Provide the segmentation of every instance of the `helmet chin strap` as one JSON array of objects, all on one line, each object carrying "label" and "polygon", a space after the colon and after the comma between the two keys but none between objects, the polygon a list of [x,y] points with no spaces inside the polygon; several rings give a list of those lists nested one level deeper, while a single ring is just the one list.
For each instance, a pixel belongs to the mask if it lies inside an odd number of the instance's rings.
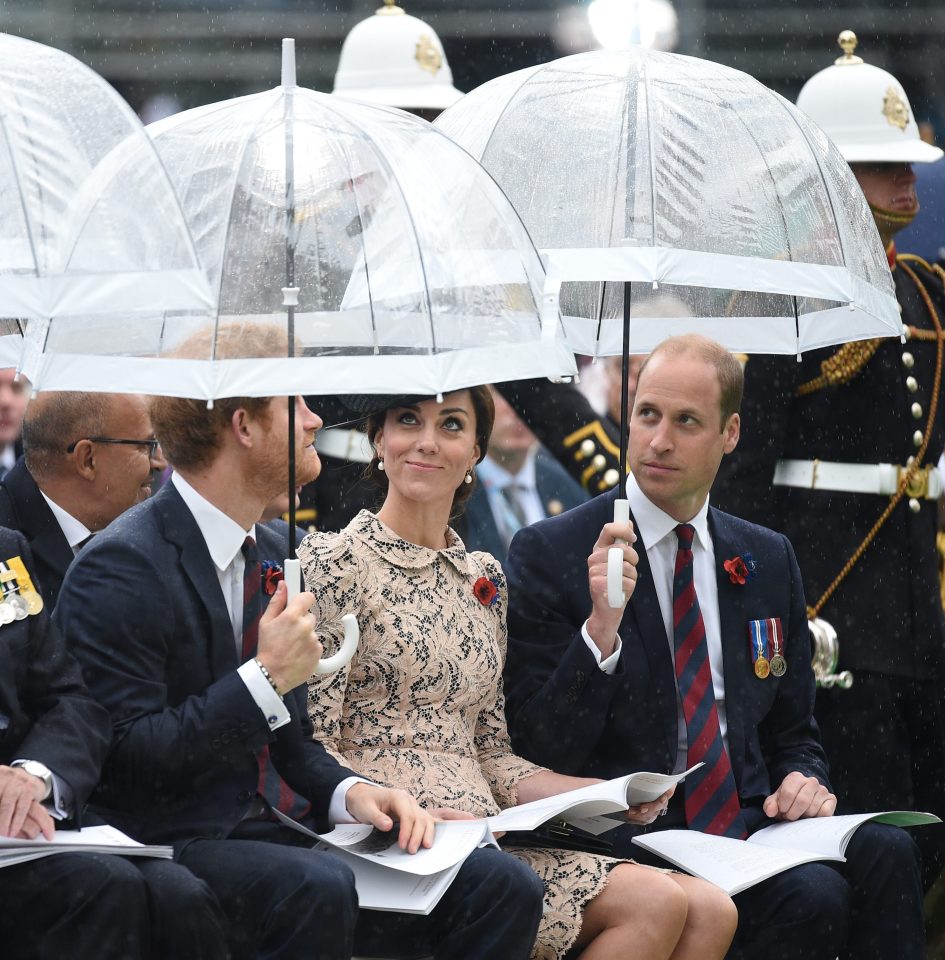
[{"label": "helmet chin strap", "polygon": [[918,201],[914,208],[906,212],[888,210],[869,204],[873,216],[884,245],[888,247],[894,235],[910,225],[920,210]]}]

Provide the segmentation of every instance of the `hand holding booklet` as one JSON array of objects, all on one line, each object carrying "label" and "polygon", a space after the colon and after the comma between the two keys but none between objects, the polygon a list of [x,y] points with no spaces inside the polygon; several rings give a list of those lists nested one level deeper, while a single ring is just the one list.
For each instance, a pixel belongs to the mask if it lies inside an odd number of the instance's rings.
[{"label": "hand holding booklet", "polygon": [[810,818],[775,823],[742,840],[705,834],[691,830],[666,830],[635,837],[633,842],[691,874],[714,884],[732,896],[789,868],[813,861],[844,861],[846,848],[853,834],[864,822],[871,821],[904,827],[940,823],[941,819],[932,814],[906,811],[887,812]]},{"label": "hand holding booklet", "polygon": [[[494,833],[530,830],[553,818],[581,822],[626,810],[631,806],[654,801],[692,771],[676,775],[636,773],[510,808],[493,817],[473,820],[438,821],[433,846],[410,855],[397,846],[397,831],[381,832],[367,824],[343,824],[326,834],[318,835],[280,813],[273,811],[282,822],[318,841],[315,849],[327,851],[345,860],[354,872],[360,907],[368,909],[427,914],[434,908],[459,871],[464,860],[477,848],[484,845],[498,846]],[[619,826],[618,821],[606,820],[606,830]]]}]

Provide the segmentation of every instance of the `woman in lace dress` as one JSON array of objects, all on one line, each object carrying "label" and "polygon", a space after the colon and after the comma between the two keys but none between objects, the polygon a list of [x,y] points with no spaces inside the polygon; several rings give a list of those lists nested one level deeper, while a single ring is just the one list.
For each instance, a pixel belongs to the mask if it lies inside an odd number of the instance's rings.
[{"label": "woman in lace dress", "polygon": [[[488,553],[468,553],[447,522],[459,503],[468,497],[472,467],[485,453],[493,417],[492,401],[486,387],[449,393],[442,402],[406,399],[370,419],[368,434],[377,454],[371,467],[387,494],[377,516],[364,510],[340,533],[318,533],[307,538],[298,550],[322,641],[329,653],[340,635],[340,616],[354,611],[362,631],[359,649],[347,669],[310,681],[310,711],[318,739],[342,761],[368,779],[406,789],[442,818],[491,815],[508,806],[541,798],[595,782],[554,773],[513,755],[505,724],[501,676],[505,651],[506,584],[499,564]],[[543,848],[513,848],[508,853],[526,861],[546,883],[546,905],[533,956],[543,960],[562,957],[703,960],[723,957],[736,928],[736,907],[720,890],[695,878],[587,853]],[[634,823],[651,823],[669,796],[628,812]]]}]

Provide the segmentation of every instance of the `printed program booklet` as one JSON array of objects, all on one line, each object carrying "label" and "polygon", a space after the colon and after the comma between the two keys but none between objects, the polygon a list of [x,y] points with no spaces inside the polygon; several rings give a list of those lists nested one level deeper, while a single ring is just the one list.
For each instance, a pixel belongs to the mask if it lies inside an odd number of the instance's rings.
[{"label": "printed program booklet", "polygon": [[47,840],[41,835],[33,840],[10,838],[0,838],[0,868],[55,854],[73,852],[116,854],[126,856],[143,856],[170,859],[174,856],[171,846],[148,846],[137,842],[110,825],[97,825],[78,830],[57,830],[52,840]]},{"label": "printed program booklet", "polygon": [[[368,824],[341,824],[329,833],[319,835],[274,810],[281,822],[317,840],[315,849],[329,851],[345,860],[354,871],[360,906],[365,909],[427,914],[435,907],[459,871],[464,861],[475,849],[485,845],[498,846],[494,833],[530,830],[551,819],[583,821],[627,810],[630,806],[654,801],[692,771],[676,775],[636,773],[510,808],[493,817],[473,820],[438,821],[433,846],[411,855],[398,848],[396,830],[381,833]],[[613,829],[620,823],[607,818],[605,829]]]},{"label": "printed program booklet", "polygon": [[940,823],[941,819],[932,814],[906,811],[885,812],[810,818],[789,822],[777,822],[753,834],[746,840],[710,835],[690,830],[674,830],[658,831],[633,838],[634,843],[652,852],[685,871],[712,883],[733,895],[792,867],[815,861],[845,861],[845,851],[851,837],[864,822],[871,821],[903,827]]}]

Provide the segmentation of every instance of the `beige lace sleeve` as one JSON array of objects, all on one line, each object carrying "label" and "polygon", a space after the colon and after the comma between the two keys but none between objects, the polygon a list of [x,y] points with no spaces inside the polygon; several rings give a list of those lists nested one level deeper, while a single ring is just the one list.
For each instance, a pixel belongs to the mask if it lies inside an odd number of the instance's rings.
[{"label": "beige lace sleeve", "polygon": [[[305,538],[298,548],[305,588],[316,597],[311,611],[315,617],[318,638],[324,648],[324,656],[329,656],[338,649],[343,633],[340,617],[347,612],[357,613],[358,587],[360,576],[360,561],[351,548],[351,540],[342,533],[315,533]],[[357,651],[350,664],[330,675],[312,675],[308,683],[308,709],[314,728],[314,736],[342,765],[347,765],[339,747],[341,724],[349,674],[358,656]]]},{"label": "beige lace sleeve", "polygon": [[482,564],[483,575],[493,580],[499,589],[495,639],[500,659],[499,680],[494,687],[494,695],[483,702],[477,721],[474,741],[481,769],[499,806],[503,808],[517,804],[517,785],[519,781],[545,769],[519,757],[512,752],[505,716],[505,704],[501,676],[506,650],[506,615],[508,599],[507,584],[499,563],[490,554],[476,553],[470,555],[470,562]]}]

